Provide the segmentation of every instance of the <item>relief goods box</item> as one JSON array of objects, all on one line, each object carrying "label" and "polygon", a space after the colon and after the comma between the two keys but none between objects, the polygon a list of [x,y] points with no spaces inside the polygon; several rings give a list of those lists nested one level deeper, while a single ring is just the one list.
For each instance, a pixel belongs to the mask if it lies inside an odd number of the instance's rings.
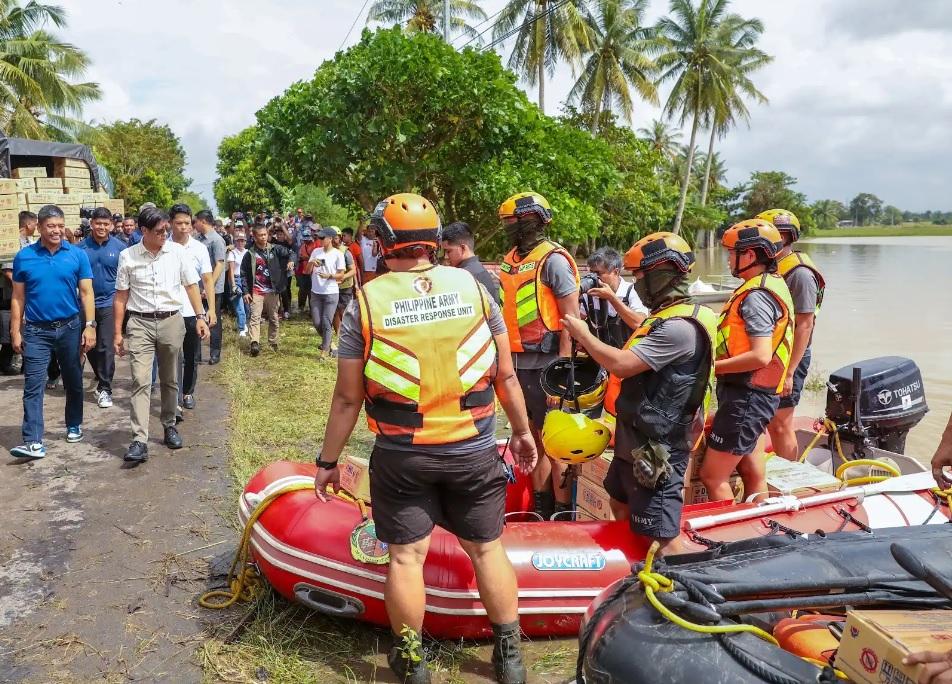
[{"label": "relief goods box", "polygon": [[34,180],[37,191],[43,192],[49,190],[63,192],[63,180],[60,178],[35,178]]},{"label": "relief goods box", "polygon": [[613,519],[609,502],[609,496],[601,486],[583,478],[578,478],[576,485],[576,508],[594,519],[606,521]]},{"label": "relief goods box", "polygon": [[608,450],[598,457],[580,465],[580,477],[584,478],[600,486],[604,481],[615,453],[611,450]]},{"label": "relief goods box", "polygon": [[834,665],[842,671],[856,684],[915,684],[923,665],[903,665],[902,660],[908,654],[921,651],[947,652],[952,646],[952,610],[914,611],[888,610],[862,610],[849,612]]},{"label": "relief goods box", "polygon": [[19,206],[18,196],[15,194],[4,194],[0,196],[0,210],[17,210]]},{"label": "relief goods box", "polygon": [[21,181],[17,179],[0,178],[0,195],[16,194],[20,191],[19,184]]},{"label": "relief goods box", "polygon": [[340,485],[350,495],[367,503],[371,502],[370,487],[369,460],[351,455],[341,458],[340,471]]},{"label": "relief goods box", "polygon": [[45,167],[20,167],[12,170],[12,177],[20,179],[33,178],[46,178],[48,175],[47,171]]},{"label": "relief goods box", "polygon": [[30,178],[8,179],[15,182],[18,192],[24,193],[27,192],[32,192],[36,190],[36,179],[31,177]]},{"label": "relief goods box", "polygon": [[841,481],[834,476],[809,463],[792,461],[776,455],[766,460],[765,464],[766,478],[770,495],[792,495],[823,491],[835,490],[841,486]]}]

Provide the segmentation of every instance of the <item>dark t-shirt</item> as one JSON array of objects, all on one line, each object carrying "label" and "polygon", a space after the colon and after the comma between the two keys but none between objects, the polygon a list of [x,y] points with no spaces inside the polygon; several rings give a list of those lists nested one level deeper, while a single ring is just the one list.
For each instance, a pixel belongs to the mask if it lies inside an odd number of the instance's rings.
[{"label": "dark t-shirt", "polygon": [[472,274],[477,281],[482,285],[493,300],[498,304],[500,303],[500,285],[498,279],[483,266],[478,257],[474,256],[465,259],[458,264],[458,268],[465,270]]},{"label": "dark t-shirt", "polygon": [[258,253],[253,253],[255,281],[253,290],[255,294],[266,294],[274,292],[269,268],[266,259]]}]

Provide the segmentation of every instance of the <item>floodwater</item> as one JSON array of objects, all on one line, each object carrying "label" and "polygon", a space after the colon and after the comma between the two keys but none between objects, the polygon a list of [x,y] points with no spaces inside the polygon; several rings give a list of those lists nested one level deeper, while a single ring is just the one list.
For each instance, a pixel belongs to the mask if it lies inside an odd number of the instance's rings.
[{"label": "floodwater", "polygon": [[[833,371],[854,362],[879,356],[896,355],[910,358],[918,364],[923,375],[929,412],[919,425],[911,431],[907,443],[907,453],[924,462],[930,459],[952,411],[952,237],[883,237],[879,238],[822,238],[798,243],[798,248],[810,254],[826,278],[826,294],[814,334],[811,376],[819,372],[824,379]],[[719,248],[699,250],[695,272],[704,279],[728,272],[725,250]],[[815,416],[822,415],[825,402],[825,391],[805,395],[798,413]]]}]

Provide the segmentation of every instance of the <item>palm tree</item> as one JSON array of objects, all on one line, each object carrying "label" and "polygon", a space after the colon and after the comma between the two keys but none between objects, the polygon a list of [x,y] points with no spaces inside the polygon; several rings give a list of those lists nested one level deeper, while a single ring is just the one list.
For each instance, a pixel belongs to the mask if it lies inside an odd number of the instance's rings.
[{"label": "palm tree", "polygon": [[[722,185],[726,177],[726,166],[723,160],[717,152],[713,152],[706,154],[697,152],[694,168],[692,172],[701,180],[702,184],[701,191],[702,199],[704,199],[710,187],[716,187]],[[701,206],[706,206],[703,202]]]},{"label": "palm tree", "polygon": [[60,41],[42,28],[49,22],[58,27],[65,26],[66,15],[62,8],[30,1],[22,5],[16,0],[0,0],[0,127],[9,135],[38,139],[73,140],[86,126],[78,117],[84,105],[101,97],[98,84],[88,82],[76,83],[72,80],[81,77],[89,65],[88,57],[75,46]]},{"label": "palm tree", "polygon": [[679,153],[681,145],[680,141],[681,135],[679,131],[672,129],[662,120],[653,120],[650,127],[638,129],[638,133],[643,139],[647,140],[653,149],[661,154],[668,160],[673,160]]},{"label": "palm tree", "polygon": [[[406,24],[407,31],[414,32],[436,33],[442,30],[443,22],[444,0],[376,0],[370,8],[368,15],[367,23],[375,22],[387,24]],[[485,21],[487,16],[477,0],[450,0],[450,26],[454,32],[473,38],[477,36],[476,30],[468,20]]]},{"label": "palm tree", "polygon": [[684,169],[679,202],[672,231],[676,233],[680,231],[689,186],[698,127],[703,117],[714,108],[717,102],[728,99],[726,94],[734,74],[732,66],[741,62],[743,53],[751,47],[764,28],[760,21],[745,20],[735,14],[727,14],[728,0],[698,0],[697,7],[689,0],[671,0],[670,7],[671,16],[661,19],[658,25],[660,52],[657,62],[662,72],[658,82],[675,81],[663,111],[669,118],[677,115],[682,126],[690,117],[692,124],[688,148],[688,159]]},{"label": "palm tree", "polygon": [[515,36],[515,43],[508,62],[509,68],[521,75],[530,86],[538,85],[538,103],[544,113],[544,88],[546,73],[552,74],[556,63],[565,59],[572,65],[573,71],[583,52],[588,49],[591,42],[590,29],[581,10],[584,0],[508,0],[494,25],[494,40],[500,41],[509,36]]},{"label": "palm tree", "polygon": [[595,0],[595,9],[584,14],[591,38],[590,52],[580,76],[569,95],[569,102],[580,100],[582,111],[593,110],[592,133],[596,130],[602,111],[612,112],[613,105],[617,104],[625,120],[630,122],[633,111],[633,100],[630,85],[643,100],[657,105],[658,100],[656,87],[652,79],[657,68],[647,53],[652,35],[652,29],[641,24],[649,0]]},{"label": "palm tree", "polygon": [[811,208],[818,227],[822,229],[827,229],[834,228],[839,220],[841,215],[845,212],[845,207],[839,202],[835,200],[819,200],[813,204]]}]

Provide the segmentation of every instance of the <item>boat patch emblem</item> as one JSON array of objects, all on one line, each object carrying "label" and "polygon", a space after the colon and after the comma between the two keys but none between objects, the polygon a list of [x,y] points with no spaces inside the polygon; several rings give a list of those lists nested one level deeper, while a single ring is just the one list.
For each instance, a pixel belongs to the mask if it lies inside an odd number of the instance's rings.
[{"label": "boat patch emblem", "polygon": [[600,552],[568,551],[547,551],[534,553],[531,559],[532,564],[535,569],[541,571],[568,571],[575,570],[602,571],[607,565],[606,557]]},{"label": "boat patch emblem", "polygon": [[351,533],[350,542],[352,557],[359,562],[382,565],[389,563],[390,559],[388,544],[380,541],[376,534],[374,520],[367,520],[357,525]]}]

